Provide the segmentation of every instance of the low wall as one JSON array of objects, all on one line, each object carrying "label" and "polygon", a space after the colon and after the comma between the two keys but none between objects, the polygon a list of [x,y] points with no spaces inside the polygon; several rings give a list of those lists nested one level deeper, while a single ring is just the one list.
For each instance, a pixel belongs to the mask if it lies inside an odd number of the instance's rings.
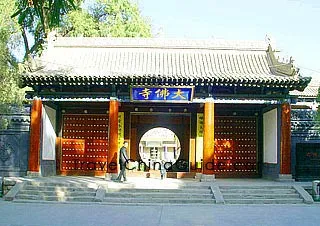
[{"label": "low wall", "polygon": [[[319,153],[320,152],[316,150],[320,148],[320,122],[317,118],[317,111],[310,109],[292,109],[291,114],[291,160],[292,164],[291,169],[293,177],[297,180],[307,180],[309,181],[320,178],[320,166],[318,165]],[[309,148],[310,152],[306,153],[301,152],[298,147],[304,144],[313,146],[315,149]]]},{"label": "low wall", "polygon": [[14,186],[16,184],[17,180],[16,178],[5,178],[3,179],[2,190],[3,188],[2,194],[3,196],[7,194]]},{"label": "low wall", "polygon": [[0,177],[0,197],[4,196],[3,195],[3,177]]},{"label": "low wall", "polygon": [[27,106],[21,110],[16,109],[13,114],[7,115],[0,115],[0,117],[7,119],[9,122],[9,126],[5,129],[0,131],[0,176],[4,177],[13,176],[24,176],[27,174],[28,164],[29,142],[30,116],[30,106]]}]

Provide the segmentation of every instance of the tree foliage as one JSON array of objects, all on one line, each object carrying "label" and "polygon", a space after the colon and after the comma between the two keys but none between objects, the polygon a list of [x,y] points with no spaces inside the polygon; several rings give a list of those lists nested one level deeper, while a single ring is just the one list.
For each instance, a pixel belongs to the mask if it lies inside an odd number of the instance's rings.
[{"label": "tree foliage", "polygon": [[[8,0],[1,0],[0,3],[0,61],[0,114],[9,113],[9,109],[8,105],[13,104],[20,105],[24,98],[24,90],[19,89],[19,80],[17,63],[15,58],[10,51],[18,45],[18,39],[17,37],[19,29],[18,28],[18,24],[11,19],[11,16],[15,9],[14,1]],[[0,129],[6,123],[0,115]]]},{"label": "tree foliage", "polygon": [[[62,36],[70,36],[75,37],[79,36],[86,37],[151,37],[151,26],[141,15],[137,3],[130,0],[92,0],[88,1],[82,0],[16,0],[16,11],[12,14],[12,18],[16,18],[21,30],[25,51],[24,59],[28,59],[31,55],[41,54],[45,42],[49,32],[57,29]],[[88,7],[80,7],[89,1]]]},{"label": "tree foliage", "polygon": [[[70,11],[76,8],[76,4],[80,1],[74,0],[16,0],[16,12],[13,13],[12,17],[16,17],[21,29],[23,39],[25,48],[25,59],[32,54],[40,53],[43,47],[43,43],[45,42],[49,32],[53,29],[57,28],[61,22],[62,16],[66,14]],[[32,34],[33,40],[28,40],[28,33]],[[32,43],[32,46],[29,44]]]},{"label": "tree foliage", "polygon": [[80,9],[72,11],[65,16],[61,27],[60,28],[60,33],[64,36],[70,36],[75,37],[79,36],[88,37],[98,37],[96,36],[105,37],[151,37],[151,25],[145,18],[141,16],[137,3],[129,0],[97,0],[90,3],[92,4],[85,9]]},{"label": "tree foliage", "polygon": [[0,19],[0,104],[11,103],[20,103],[21,101],[20,91],[18,87],[19,77],[17,71],[17,63],[10,50],[17,45],[17,37],[18,27],[16,23],[12,21],[10,16],[14,10],[14,2],[7,0],[2,0],[0,3],[0,12],[1,10]]},{"label": "tree foliage", "polygon": [[97,23],[91,15],[84,10],[80,9],[71,12],[65,17],[63,25],[59,28],[59,33],[64,36],[79,37],[91,37],[104,36],[104,30],[100,23]]},{"label": "tree foliage", "polygon": [[[65,36],[100,37],[151,37],[151,26],[141,15],[137,3],[130,0],[89,0],[90,4],[81,8],[85,0],[0,0],[0,104],[0,114],[9,112],[8,104],[21,104],[24,99],[24,89],[19,89],[19,78],[18,65],[16,60],[12,54],[12,50],[19,44],[19,40],[18,36],[22,37],[22,42],[25,48],[24,60],[27,62],[32,56],[41,54],[43,46],[49,34],[52,30],[58,30],[59,34]],[[0,128],[1,126],[1,117],[0,119]]]}]

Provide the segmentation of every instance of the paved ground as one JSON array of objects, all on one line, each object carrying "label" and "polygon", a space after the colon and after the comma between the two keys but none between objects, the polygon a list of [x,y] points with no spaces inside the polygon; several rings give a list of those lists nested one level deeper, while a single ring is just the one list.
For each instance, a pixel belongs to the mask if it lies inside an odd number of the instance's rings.
[{"label": "paved ground", "polygon": [[285,225],[319,225],[320,219],[320,205],[252,205],[248,206],[244,205],[225,205],[203,206],[122,206],[113,206],[97,204],[58,204],[16,203],[0,201],[0,226],[65,226],[80,225],[97,226],[110,225],[115,226],[119,225],[142,226],[166,226],[170,225],[185,226],[191,225],[195,226],[214,225],[242,225],[274,225],[278,226]]}]

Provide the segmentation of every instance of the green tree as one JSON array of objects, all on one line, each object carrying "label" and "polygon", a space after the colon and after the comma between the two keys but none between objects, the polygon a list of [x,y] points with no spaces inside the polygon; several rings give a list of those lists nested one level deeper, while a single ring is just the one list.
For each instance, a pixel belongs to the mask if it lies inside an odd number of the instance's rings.
[{"label": "green tree", "polygon": [[[23,39],[25,50],[25,54],[24,58],[27,59],[32,54],[41,53],[42,48],[45,41],[50,31],[58,27],[61,22],[62,16],[66,14],[70,11],[76,8],[78,2],[78,6],[81,1],[77,0],[16,0],[16,6],[17,8],[15,13],[13,13],[12,17],[17,17]],[[32,35],[33,40],[28,40],[28,32]]]},{"label": "green tree", "polygon": [[106,37],[151,37],[151,26],[141,15],[137,3],[129,0],[90,0],[90,5],[84,9],[80,7],[86,1],[82,0],[16,0],[16,12],[11,16],[16,18],[20,27],[25,49],[24,59],[28,60],[31,55],[41,54],[45,42],[49,32],[55,29],[63,36]]},{"label": "green tree", "polygon": [[19,27],[17,23],[10,18],[15,9],[15,3],[10,0],[1,0],[0,3],[0,62],[0,128],[4,128],[7,121],[2,118],[1,114],[9,113],[10,109],[7,105],[12,104],[20,105],[24,99],[24,90],[19,89],[19,80],[17,63],[15,57],[11,53],[11,49],[15,48],[18,44],[18,38]]},{"label": "green tree", "polygon": [[65,16],[61,27],[59,33],[65,36],[69,36],[76,37],[78,36],[89,37],[151,37],[151,25],[145,18],[141,16],[137,3],[129,0],[96,0],[84,9],[78,9],[70,12]]}]

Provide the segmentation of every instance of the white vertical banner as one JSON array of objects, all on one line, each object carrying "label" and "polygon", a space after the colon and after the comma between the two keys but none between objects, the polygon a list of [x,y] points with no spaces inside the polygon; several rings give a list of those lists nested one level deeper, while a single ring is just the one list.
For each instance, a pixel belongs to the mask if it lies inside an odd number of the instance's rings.
[{"label": "white vertical banner", "polygon": [[267,112],[263,114],[263,162],[266,163],[270,163],[275,164],[277,163],[278,143],[278,124],[277,117],[278,119],[277,109],[273,109],[273,110]]},{"label": "white vertical banner", "polygon": [[56,156],[55,153],[56,139],[56,135],[53,127],[51,123],[48,115],[44,107],[42,109],[42,159],[45,160],[55,160]]}]

